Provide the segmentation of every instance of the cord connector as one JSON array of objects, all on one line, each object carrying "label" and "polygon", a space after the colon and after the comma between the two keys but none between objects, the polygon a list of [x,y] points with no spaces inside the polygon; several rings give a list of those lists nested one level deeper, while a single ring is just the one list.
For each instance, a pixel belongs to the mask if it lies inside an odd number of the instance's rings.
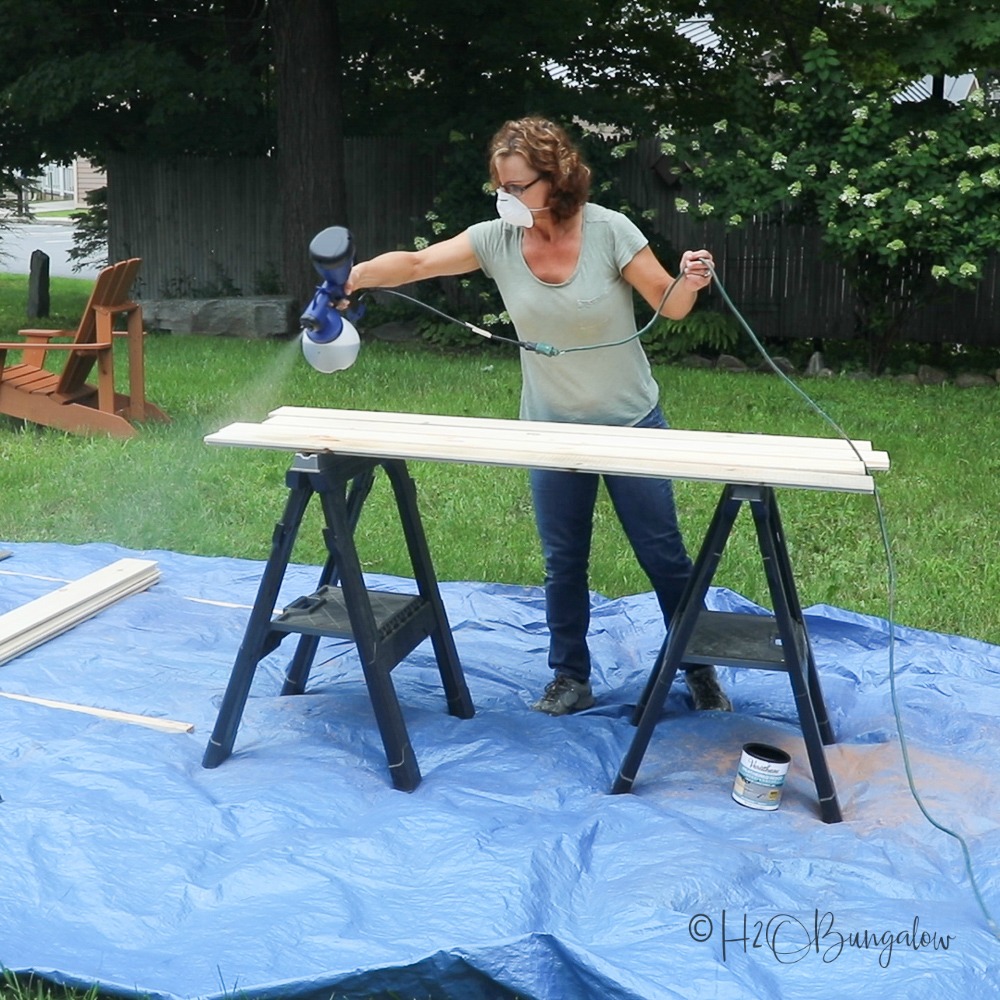
[{"label": "cord connector", "polygon": [[541,342],[520,341],[521,346],[528,351],[541,354],[548,357],[555,357],[563,352],[552,345]]}]

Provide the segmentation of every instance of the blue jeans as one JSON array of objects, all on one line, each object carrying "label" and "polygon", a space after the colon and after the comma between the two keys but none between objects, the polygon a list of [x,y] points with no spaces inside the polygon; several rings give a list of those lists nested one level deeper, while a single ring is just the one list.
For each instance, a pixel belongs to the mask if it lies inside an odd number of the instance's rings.
[{"label": "blue jeans", "polygon": [[[600,478],[598,474],[531,469],[530,476],[536,523],[545,564],[546,619],[550,635],[549,666],[556,672],[579,681],[588,681],[591,668],[587,637],[590,620],[589,562],[593,527],[593,516]],[[604,474],[603,479],[618,518],[642,569],[648,576],[668,626],[693,569],[678,524],[671,480]],[[667,422],[658,406],[635,426],[667,428]]]}]

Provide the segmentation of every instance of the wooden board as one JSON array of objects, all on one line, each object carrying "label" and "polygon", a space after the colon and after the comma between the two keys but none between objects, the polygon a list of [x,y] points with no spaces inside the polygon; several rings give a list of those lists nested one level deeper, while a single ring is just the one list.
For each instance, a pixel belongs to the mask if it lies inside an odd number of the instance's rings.
[{"label": "wooden board", "polygon": [[516,428],[519,437],[537,437],[552,441],[579,437],[582,428],[587,440],[618,441],[623,434],[640,436],[641,444],[632,446],[660,449],[665,439],[672,448],[706,453],[734,449],[744,454],[748,451],[769,454],[792,452],[861,458],[870,471],[888,470],[889,462],[886,452],[874,450],[870,441],[764,434],[649,428],[625,428],[612,426],[452,416],[285,406],[271,411],[266,421],[268,426],[284,425],[302,427],[311,426],[329,430],[339,423],[356,421],[370,427],[421,429],[436,435],[452,430],[465,433],[470,429],[485,434],[505,434]]},{"label": "wooden board", "polygon": [[871,472],[889,469],[888,455],[873,449],[870,442],[835,439],[618,427],[309,408],[281,407],[261,423],[234,423],[204,438],[208,444],[278,449],[306,453],[319,453],[609,473],[744,484],[869,493],[875,490]]},{"label": "wooden board", "polygon": [[5,662],[65,631],[122,598],[146,589],[159,579],[159,571],[155,562],[135,559],[123,559],[0,616],[0,665]]}]

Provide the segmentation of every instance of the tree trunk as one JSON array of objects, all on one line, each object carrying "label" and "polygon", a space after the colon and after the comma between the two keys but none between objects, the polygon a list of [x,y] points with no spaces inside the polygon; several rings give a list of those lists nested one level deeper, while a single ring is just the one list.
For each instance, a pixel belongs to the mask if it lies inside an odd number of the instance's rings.
[{"label": "tree trunk", "polygon": [[282,218],[282,276],[286,293],[294,297],[298,306],[306,305],[318,280],[307,251],[314,234],[331,225],[348,225],[342,117],[340,30],[337,0],[274,0],[270,3],[275,53],[277,124],[276,160]]}]

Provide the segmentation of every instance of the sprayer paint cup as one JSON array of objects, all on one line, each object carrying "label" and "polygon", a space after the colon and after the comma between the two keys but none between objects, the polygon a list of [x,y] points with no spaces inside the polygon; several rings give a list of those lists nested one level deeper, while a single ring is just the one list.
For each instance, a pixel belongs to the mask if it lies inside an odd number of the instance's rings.
[{"label": "sprayer paint cup", "polygon": [[791,761],[790,755],[779,748],[760,743],[748,743],[743,746],[732,795],[735,801],[745,806],[760,810],[773,811],[779,807],[783,786]]}]

